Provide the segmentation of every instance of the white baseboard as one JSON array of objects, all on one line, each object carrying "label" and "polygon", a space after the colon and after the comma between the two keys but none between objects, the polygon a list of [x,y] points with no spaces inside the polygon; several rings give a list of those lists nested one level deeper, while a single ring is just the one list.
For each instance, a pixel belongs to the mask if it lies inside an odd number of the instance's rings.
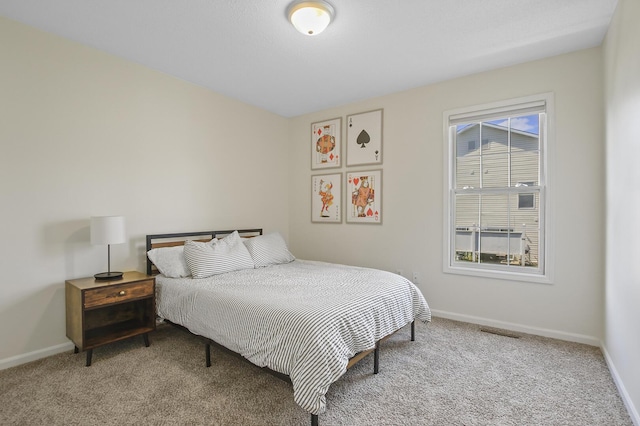
[{"label": "white baseboard", "polygon": [[74,347],[73,343],[69,342],[57,345],[31,352],[0,360],[0,370],[2,370],[23,364],[47,357],[73,349]]},{"label": "white baseboard", "polygon": [[590,336],[547,329],[506,322],[473,316],[437,310],[430,310],[434,316],[458,321],[472,323],[490,327],[499,328],[524,333],[574,342],[600,347],[601,343],[600,339]]},{"label": "white baseboard", "polygon": [[602,342],[600,346],[611,375],[621,397],[625,405],[633,423],[636,426],[640,426],[640,416],[630,397],[627,392],[625,387],[610,356],[609,355],[605,345]]}]

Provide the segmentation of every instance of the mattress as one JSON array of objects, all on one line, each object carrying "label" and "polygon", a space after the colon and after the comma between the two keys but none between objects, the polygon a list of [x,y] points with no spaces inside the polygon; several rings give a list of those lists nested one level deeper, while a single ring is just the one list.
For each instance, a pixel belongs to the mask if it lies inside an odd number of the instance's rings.
[{"label": "mattress", "polygon": [[385,271],[312,261],[296,260],[290,263],[226,273],[202,279],[157,277],[157,315],[185,327],[193,333],[210,339],[241,355],[259,367],[266,367],[291,377],[295,402],[311,414],[320,414],[325,410],[326,402],[325,395],[330,385],[345,373],[349,359],[359,352],[374,348],[377,341],[417,319],[427,323],[432,317],[426,301],[418,288],[404,277]]}]

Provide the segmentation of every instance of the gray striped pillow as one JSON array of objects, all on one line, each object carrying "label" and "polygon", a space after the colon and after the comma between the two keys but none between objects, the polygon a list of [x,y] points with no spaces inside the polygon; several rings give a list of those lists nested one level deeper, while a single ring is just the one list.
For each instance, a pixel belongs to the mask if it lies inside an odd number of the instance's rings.
[{"label": "gray striped pillow", "polygon": [[247,249],[236,231],[220,240],[214,238],[210,243],[205,243],[190,241],[186,241],[184,247],[184,256],[191,272],[193,278],[203,278],[214,275],[238,270],[254,268],[254,263]]},{"label": "gray striped pillow", "polygon": [[268,234],[244,239],[244,244],[252,258],[256,268],[263,267],[275,264],[288,263],[296,258],[290,253],[284,240],[278,232]]}]

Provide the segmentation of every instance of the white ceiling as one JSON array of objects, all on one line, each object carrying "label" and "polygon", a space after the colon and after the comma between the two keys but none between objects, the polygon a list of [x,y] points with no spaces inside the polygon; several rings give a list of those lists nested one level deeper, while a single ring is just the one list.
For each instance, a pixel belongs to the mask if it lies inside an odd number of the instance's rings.
[{"label": "white ceiling", "polygon": [[329,0],[336,10],[335,19],[323,34],[311,37],[298,33],[286,19],[287,0],[0,0],[1,15],[133,61],[286,117],[296,116],[363,99],[374,97],[478,72],[600,45],[618,0]]}]

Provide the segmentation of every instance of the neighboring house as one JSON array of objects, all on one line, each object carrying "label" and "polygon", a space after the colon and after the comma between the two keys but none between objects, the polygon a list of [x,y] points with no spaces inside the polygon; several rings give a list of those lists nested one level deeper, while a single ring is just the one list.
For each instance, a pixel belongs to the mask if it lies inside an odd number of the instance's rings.
[{"label": "neighboring house", "polygon": [[[524,265],[537,265],[540,212],[538,191],[509,194],[497,192],[488,194],[471,193],[460,195],[456,198],[456,250],[459,260],[476,260],[476,255],[481,255],[483,262],[506,262],[508,256],[510,262]],[[483,122],[458,127],[456,138],[456,188],[475,189],[488,189],[510,187],[536,187],[539,183],[539,139],[538,134],[508,128],[493,122]]]}]

